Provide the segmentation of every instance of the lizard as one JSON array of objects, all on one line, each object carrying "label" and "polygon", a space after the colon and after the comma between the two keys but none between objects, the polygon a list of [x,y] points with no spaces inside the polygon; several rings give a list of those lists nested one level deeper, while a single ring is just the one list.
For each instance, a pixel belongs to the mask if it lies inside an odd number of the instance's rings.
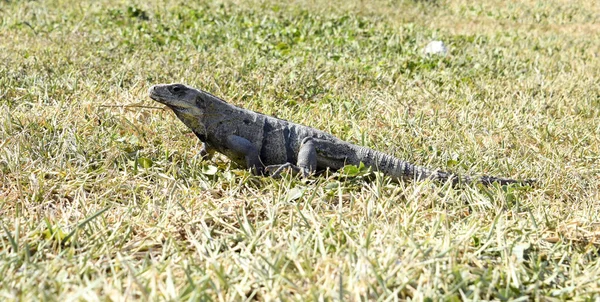
[{"label": "lizard", "polygon": [[215,151],[224,155],[234,162],[258,175],[267,174],[278,176],[283,170],[288,168],[304,177],[328,169],[335,171],[347,165],[358,165],[362,163],[373,170],[381,172],[399,181],[408,179],[421,180],[430,179],[443,182],[451,181],[453,185],[460,183],[481,183],[485,185],[496,183],[503,185],[516,183],[530,185],[534,180],[519,180],[489,176],[472,177],[426,168],[369,148],[349,143],[333,135],[320,130],[235,106],[205,91],[181,84],[174,83],[153,85],[148,92],[151,99],[167,106],[197,137],[202,143],[200,155],[207,158],[211,157]]}]

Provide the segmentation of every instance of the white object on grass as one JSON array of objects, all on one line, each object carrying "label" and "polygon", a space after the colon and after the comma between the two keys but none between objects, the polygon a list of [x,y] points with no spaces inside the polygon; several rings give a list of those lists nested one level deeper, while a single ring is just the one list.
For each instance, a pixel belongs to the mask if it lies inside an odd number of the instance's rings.
[{"label": "white object on grass", "polygon": [[448,50],[445,44],[441,41],[432,41],[424,48],[424,53],[428,55],[446,55],[448,51]]}]

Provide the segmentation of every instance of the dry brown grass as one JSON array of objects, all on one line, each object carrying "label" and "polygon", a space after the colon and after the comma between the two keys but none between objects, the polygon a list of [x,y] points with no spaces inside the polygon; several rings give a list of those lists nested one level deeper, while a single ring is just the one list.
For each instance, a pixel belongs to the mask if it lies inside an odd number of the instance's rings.
[{"label": "dry brown grass", "polygon": [[[600,122],[598,7],[593,1],[514,2],[422,1],[335,2],[297,1],[286,5],[270,1],[204,3],[109,1],[91,2],[55,1],[5,1],[0,3],[0,275],[0,298],[14,300],[128,300],[244,300],[342,300],[592,299],[600,293],[598,249]],[[147,87],[160,82],[183,82],[210,91],[238,105],[329,131],[346,140],[378,149],[416,163],[466,173],[540,179],[537,187],[453,187],[426,182],[390,184],[390,179],[330,176],[308,180],[259,178],[233,166],[223,157],[201,162],[197,157],[199,142],[169,111],[135,106],[156,106],[147,99]],[[447,57],[425,57],[420,50],[434,38],[445,41],[451,49]]]}]

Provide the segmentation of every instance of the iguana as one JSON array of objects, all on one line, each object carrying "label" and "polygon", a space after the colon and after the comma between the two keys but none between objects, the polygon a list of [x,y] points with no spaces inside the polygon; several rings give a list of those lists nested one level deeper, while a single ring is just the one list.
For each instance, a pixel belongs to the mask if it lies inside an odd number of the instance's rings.
[{"label": "iguana", "polygon": [[328,133],[309,127],[234,106],[207,92],[181,84],[158,84],[149,89],[150,98],[169,107],[184,124],[191,129],[203,144],[200,154],[209,157],[216,151],[223,154],[241,166],[250,169],[256,174],[268,173],[276,176],[284,169],[288,168],[305,176],[327,169],[337,170],[347,165],[364,165],[398,180],[405,179],[451,181],[453,184],[479,182],[486,185],[497,183],[504,185],[514,183],[528,184],[531,182],[486,176],[476,178],[433,170],[418,166],[378,151],[346,142]]}]

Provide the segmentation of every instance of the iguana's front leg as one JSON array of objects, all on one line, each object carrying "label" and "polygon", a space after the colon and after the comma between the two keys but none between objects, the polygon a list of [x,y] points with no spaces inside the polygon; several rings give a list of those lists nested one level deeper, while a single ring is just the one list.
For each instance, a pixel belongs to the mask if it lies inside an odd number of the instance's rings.
[{"label": "iguana's front leg", "polygon": [[209,145],[206,141],[205,129],[202,127],[199,128],[203,131],[195,130],[193,130],[193,132],[198,138],[202,143],[202,144],[201,148],[199,152],[200,153],[195,156],[198,156],[203,160],[211,159],[214,154],[215,150],[212,146]]},{"label": "iguana's front leg", "polygon": [[264,170],[264,166],[260,159],[258,149],[248,140],[242,137],[235,135],[229,135],[226,140],[226,146],[227,148],[244,157],[246,162],[246,166],[251,169],[254,174],[262,174]]},{"label": "iguana's front leg", "polygon": [[202,160],[206,160],[211,159],[214,154],[215,150],[215,149],[211,147],[206,143],[202,143],[202,145],[198,155],[199,155]]},{"label": "iguana's front leg", "polygon": [[306,137],[301,143],[298,155],[297,166],[289,162],[281,165],[271,165],[266,167],[265,169],[267,172],[271,172],[271,176],[276,177],[281,173],[284,169],[289,168],[295,173],[301,173],[304,178],[316,172],[317,168],[317,156],[315,144],[314,140],[310,137]]}]

